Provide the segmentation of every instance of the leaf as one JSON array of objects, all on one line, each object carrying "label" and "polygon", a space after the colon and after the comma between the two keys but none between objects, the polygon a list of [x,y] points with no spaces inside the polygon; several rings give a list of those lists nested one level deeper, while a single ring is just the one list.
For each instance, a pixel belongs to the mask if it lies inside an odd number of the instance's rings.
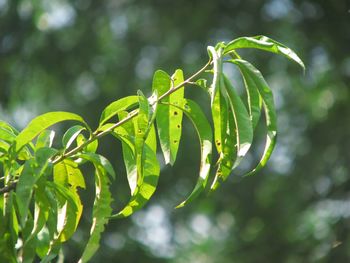
[{"label": "leaf", "polygon": [[38,187],[35,192],[34,215],[34,219],[33,226],[32,230],[30,234],[26,239],[24,245],[25,247],[27,242],[31,241],[31,239],[35,237],[42,229],[44,227],[47,220],[49,216],[50,204],[45,192],[45,183],[38,183]]},{"label": "leaf", "polygon": [[74,188],[78,187],[85,188],[85,181],[83,176],[81,172],[76,163],[75,164],[72,160],[66,159],[54,165],[54,170],[53,174],[54,182],[58,183],[64,186],[70,186]]},{"label": "leaf", "polygon": [[31,198],[34,186],[38,180],[47,170],[50,166],[49,159],[58,152],[51,148],[41,148],[36,153],[37,157],[36,160],[32,159],[28,160],[25,164],[16,186],[16,199],[19,213],[20,217],[20,223],[24,227],[29,208],[29,205]]},{"label": "leaf", "polygon": [[82,123],[87,127],[88,127],[84,120],[78,115],[73,113],[65,112],[50,112],[39,116],[35,118],[30,122],[26,128],[19,133],[16,139],[16,151],[18,152],[21,148],[32,140],[40,133],[44,130],[53,125],[59,122],[70,120],[74,120],[78,121]]},{"label": "leaf", "polygon": [[[132,139],[135,135],[133,124],[134,123],[130,121],[125,123],[120,127],[116,128],[114,134],[117,138],[121,139],[122,144],[122,148],[123,158],[126,169],[127,176],[129,187],[130,187],[131,195],[134,195],[137,185],[137,169],[135,155],[135,150],[134,143],[129,139],[127,140],[123,138],[128,136]],[[125,112],[120,112],[118,115],[119,119],[123,119],[129,113]]]},{"label": "leaf", "polygon": [[62,144],[65,149],[69,148],[71,145],[76,139],[79,134],[84,130],[86,130],[86,128],[80,125],[76,125],[68,129],[65,133],[62,138]]},{"label": "leaf", "polygon": [[6,127],[1,127],[0,125],[0,140],[2,140],[6,142],[11,143],[16,139],[16,135],[10,130]]},{"label": "leaf", "polygon": [[212,116],[214,127],[214,136],[216,148],[219,154],[221,153],[223,145],[225,141],[228,111],[227,100],[224,95],[225,92],[222,77],[223,72],[221,54],[221,48],[217,51],[212,47],[208,47],[208,51],[211,55],[213,59],[213,79],[210,90],[211,100],[211,108]]},{"label": "leaf", "polygon": [[293,50],[282,44],[272,39],[265,36],[261,36],[247,37],[241,37],[236,39],[232,41],[227,44],[224,50],[224,55],[234,51],[235,49],[244,48],[254,48],[263,50],[282,55],[296,62],[305,70],[304,64],[297,54]]},{"label": "leaf", "polygon": [[191,121],[195,128],[198,135],[200,141],[201,155],[201,162],[200,166],[199,177],[195,186],[193,190],[190,194],[186,199],[186,200],[179,204],[176,208],[182,207],[191,201],[201,193],[204,189],[206,185],[208,178],[210,170],[211,164],[212,142],[212,132],[211,127],[206,117],[198,105],[194,101],[187,99],[183,99],[181,103],[176,107],[182,110],[185,114]]},{"label": "leaf", "polygon": [[147,98],[143,95],[141,91],[138,91],[139,103],[139,111],[137,116],[134,120],[135,134],[135,156],[137,168],[137,172],[138,176],[137,181],[142,180],[142,165],[143,161],[142,159],[144,144],[148,130],[149,126],[150,114],[150,107]]},{"label": "leaf", "polygon": [[[95,167],[95,189],[96,187],[95,199],[93,209],[93,221],[90,232],[90,237],[82,255],[79,261],[79,263],[87,262],[95,253],[99,247],[99,243],[101,234],[104,230],[104,225],[107,224],[112,213],[112,210],[110,206],[112,199],[111,194],[109,188],[109,180],[107,176],[107,170],[105,169],[106,165],[104,165],[95,161],[92,161]],[[92,159],[86,155],[82,157],[87,157],[89,161],[97,159],[95,158]]]},{"label": "leaf", "polygon": [[[165,162],[167,164],[173,165],[176,159],[177,154],[182,132],[182,123],[183,113],[178,109],[174,108],[171,104],[175,105],[180,103],[184,95],[184,89],[183,87],[163,98],[162,101],[170,104],[162,104],[158,106],[156,117],[158,136],[159,136],[161,148],[164,156]],[[158,95],[161,96],[172,88],[177,86],[183,83],[184,79],[182,70],[177,69],[171,79],[167,73],[159,70],[155,72],[153,79],[152,89],[158,92]]]},{"label": "leaf", "polygon": [[234,166],[237,155],[236,142],[237,144],[234,119],[232,117],[228,119],[227,128],[227,133],[225,137],[225,141],[223,145],[221,154],[217,163],[218,167],[214,179],[210,188],[211,191],[216,190],[222,182],[226,180],[232,171]]},{"label": "leaf", "polygon": [[62,242],[67,241],[74,233],[78,225],[82,212],[83,207],[82,206],[79,196],[76,191],[76,188],[68,188],[61,184],[56,182],[52,183],[47,184],[54,189],[57,195],[58,203],[57,233],[57,241]]},{"label": "leaf", "polygon": [[248,176],[255,174],[258,171],[265,166],[271,155],[274,148],[276,142],[277,130],[277,118],[274,103],[273,94],[267,83],[259,70],[255,68],[252,64],[244,60],[238,59],[233,60],[239,67],[243,73],[250,77],[255,84],[259,91],[262,98],[265,112],[267,128],[267,135],[265,147],[264,152],[257,166],[250,172],[245,175]]},{"label": "leaf", "polygon": [[[155,112],[148,117],[148,122],[143,138],[142,148],[137,149],[136,143],[137,137],[138,127],[140,127],[139,122],[140,120],[144,126],[145,118],[141,116],[141,120],[136,119],[132,122],[128,122],[114,130],[113,135],[120,139],[122,141],[124,162],[127,170],[128,180],[131,191],[131,198],[126,206],[118,213],[112,216],[112,218],[118,218],[127,217],[144,206],[154,193],[157,185],[160,172],[160,169],[156,154],[156,138],[154,126],[152,123],[154,119]],[[147,114],[146,105],[144,105],[144,110],[140,110],[139,114]],[[138,160],[136,156],[140,157]]]},{"label": "leaf", "polygon": [[234,118],[237,144],[237,158],[233,168],[237,167],[242,159],[248,151],[252,143],[253,137],[253,129],[251,121],[248,113],[241,99],[234,88],[231,83],[225,75],[223,75],[223,81],[224,79],[225,86],[229,101],[229,105],[232,112],[232,116],[228,116]]},{"label": "leaf", "polygon": [[35,148],[37,150],[40,148],[47,147],[51,147],[52,145],[55,134],[55,132],[51,130],[45,130],[41,132],[37,138]]},{"label": "leaf", "polygon": [[137,105],[138,101],[138,96],[127,96],[129,97],[122,98],[109,104],[103,111],[100,118],[99,127],[100,127],[107,121],[114,116],[116,116],[119,112],[124,111],[132,107]]},{"label": "leaf", "polygon": [[[160,169],[156,154],[146,143],[144,149],[144,157],[142,165],[142,175],[138,181],[137,186],[131,198],[128,203],[121,211],[116,214],[112,215],[111,218],[121,218],[129,216],[136,211],[142,208],[152,196],[156,189],[160,172]],[[124,141],[128,138],[120,136]]]},{"label": "leaf", "polygon": [[108,159],[107,159],[103,156],[95,153],[87,152],[85,153],[79,154],[78,157],[86,160],[91,162],[96,168],[97,169],[106,171],[114,180],[116,176],[114,169]]},{"label": "leaf", "polygon": [[203,79],[199,79],[195,81],[195,84],[204,90],[208,92],[207,80],[202,78]]}]

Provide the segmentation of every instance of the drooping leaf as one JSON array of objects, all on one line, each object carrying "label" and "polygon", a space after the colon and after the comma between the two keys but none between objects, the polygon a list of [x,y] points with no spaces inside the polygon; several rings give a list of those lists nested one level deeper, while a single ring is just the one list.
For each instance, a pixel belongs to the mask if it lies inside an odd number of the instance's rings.
[{"label": "drooping leaf", "polygon": [[59,122],[70,120],[78,121],[82,123],[87,127],[88,127],[84,120],[78,115],[73,113],[67,112],[50,112],[39,116],[35,118],[30,122],[26,128],[19,133],[16,139],[16,150],[17,152],[24,146],[32,140],[41,132],[51,126]]},{"label": "drooping leaf", "polygon": [[[176,159],[177,154],[182,132],[182,123],[183,113],[179,109],[175,109],[171,104],[175,105],[181,102],[184,95],[184,89],[183,87],[163,98],[162,101],[170,104],[162,104],[158,106],[158,110],[156,115],[157,129],[161,147],[164,157],[165,163],[173,165]],[[181,69],[177,69],[171,78],[166,72],[160,70],[156,71],[154,75],[152,87],[153,91],[157,91],[159,96],[163,95],[165,93],[170,89],[179,85],[184,81],[183,73]]]},{"label": "drooping leaf", "polygon": [[235,133],[236,128],[233,117],[228,118],[227,129],[227,133],[225,137],[225,141],[223,144],[222,150],[217,163],[218,167],[214,179],[210,188],[211,191],[216,190],[222,182],[224,182],[231,173],[237,157],[237,151],[236,146],[237,142],[236,137],[236,131]]},{"label": "drooping leaf", "polygon": [[47,220],[49,216],[51,206],[45,192],[45,181],[42,183],[38,183],[38,186],[35,192],[34,198],[35,202],[34,213],[34,218],[33,227],[29,236],[25,239],[24,246],[27,246],[26,243],[31,241],[42,229],[44,227]]},{"label": "drooping leaf", "polygon": [[[261,113],[262,101],[259,91],[259,90],[254,81],[250,76],[241,70],[241,72],[243,79],[245,88],[247,93],[248,107],[250,118],[252,122],[253,128],[254,130],[260,118]],[[233,61],[229,60],[225,62],[235,63]]]},{"label": "drooping leaf", "polygon": [[27,161],[24,165],[23,170],[16,186],[16,198],[18,209],[20,216],[20,221],[22,226],[24,226],[29,209],[28,209],[32,194],[34,185],[43,174],[49,169],[50,165],[49,159],[58,152],[54,149],[50,148],[41,148],[36,153],[37,157],[35,160],[33,159]]},{"label": "drooping leaf", "polygon": [[43,130],[38,136],[36,141],[35,148],[37,150],[43,147],[51,147],[52,145],[55,134],[55,132],[51,130]]},{"label": "drooping leaf", "polygon": [[86,128],[80,125],[76,125],[68,129],[65,133],[62,138],[62,144],[65,149],[69,148],[74,141],[75,141],[77,137],[82,131],[86,129]]},{"label": "drooping leaf", "polygon": [[107,224],[112,213],[111,205],[112,199],[111,194],[109,188],[109,179],[107,175],[108,171],[106,170],[106,166],[101,163],[96,162],[96,158],[91,159],[87,154],[82,158],[87,157],[89,161],[93,162],[95,169],[95,199],[93,207],[93,221],[92,226],[90,232],[90,237],[82,255],[78,263],[83,263],[88,261],[95,253],[99,247],[99,245],[101,234],[104,230],[105,223]]},{"label": "drooping leaf", "polygon": [[[144,146],[144,157],[142,165],[142,173],[141,180],[138,180],[137,185],[133,194],[127,205],[119,212],[111,217],[113,218],[121,218],[129,216],[136,211],[142,208],[152,196],[156,189],[159,177],[160,169],[156,154],[146,143]],[[122,140],[126,141],[129,140],[125,137],[120,136]],[[126,144],[130,146],[130,142]]]},{"label": "drooping leaf", "polygon": [[241,99],[232,85],[228,78],[223,74],[223,79],[225,84],[225,88],[228,96],[229,104],[232,114],[229,118],[234,118],[237,144],[237,158],[233,167],[233,168],[237,167],[242,159],[248,151],[252,143],[253,137],[253,128],[251,120],[246,108]]},{"label": "drooping leaf", "polygon": [[16,135],[11,130],[6,127],[1,127],[0,125],[0,140],[2,140],[6,142],[11,143],[16,139]]},{"label": "drooping leaf", "polygon": [[297,54],[293,50],[282,44],[272,39],[265,36],[259,35],[260,36],[248,37],[241,37],[236,39],[232,41],[227,44],[224,50],[224,54],[230,53],[236,49],[243,48],[254,48],[263,50],[282,55],[296,62],[305,70],[304,64]]},{"label": "drooping leaf", "polygon": [[[132,121],[124,123],[121,127],[116,128],[114,135],[121,139],[122,145],[123,158],[126,170],[128,181],[129,186],[131,191],[131,195],[134,195],[137,185],[137,169],[135,155],[135,148],[131,138],[134,138],[135,134],[133,125],[134,125]],[[125,112],[120,112],[118,115],[119,119],[123,119],[129,113]],[[122,139],[125,137],[129,137],[129,140]]]},{"label": "drooping leaf", "polygon": [[252,64],[244,60],[238,59],[232,61],[236,63],[243,73],[253,81],[258,89],[262,98],[264,108],[267,127],[267,135],[265,147],[264,152],[261,159],[256,167],[250,172],[246,174],[247,176],[255,174],[258,171],[265,166],[271,155],[274,148],[276,142],[277,130],[277,118],[274,103],[273,94],[267,83],[262,75],[259,70],[255,68]]},{"label": "drooping leaf", "polygon": [[49,185],[56,191],[58,202],[58,207],[57,230],[58,234],[57,239],[59,242],[63,242],[69,239],[74,233],[78,225],[82,212],[83,207],[82,206],[79,196],[76,191],[76,188],[70,187],[66,187],[60,183],[55,182]]},{"label": "drooping leaf", "polygon": [[88,153],[83,153],[78,155],[79,157],[88,161],[94,164],[94,166],[98,168],[99,170],[103,170],[107,172],[112,178],[113,180],[116,177],[114,169],[108,159],[101,155],[95,153],[91,153],[87,152]]},{"label": "drooping leaf", "polygon": [[[114,135],[119,138],[122,142],[126,168],[127,169],[128,179],[132,194],[128,204],[118,213],[112,216],[115,218],[127,217],[144,206],[153,194],[156,188],[158,181],[160,169],[156,154],[156,139],[154,126],[153,123],[155,111],[148,118],[148,123],[144,134],[142,148],[137,149],[136,141],[137,139],[137,134],[140,120],[136,119],[132,122],[126,123],[114,130]],[[145,118],[141,119],[143,125]],[[136,156],[140,156],[139,160]]]},{"label": "drooping leaf", "polygon": [[149,123],[151,116],[150,117],[151,111],[150,106],[146,97],[139,90],[138,94],[139,100],[139,109],[138,116],[133,120],[134,124],[135,132],[135,156],[137,168],[137,172],[138,176],[137,181],[142,180],[142,175],[143,153],[144,145],[149,126]]},{"label": "drooping leaf", "polygon": [[212,142],[212,132],[211,127],[206,117],[198,105],[194,101],[187,99],[183,99],[179,105],[174,106],[182,110],[185,114],[191,121],[195,128],[199,138],[201,151],[201,162],[200,166],[199,177],[195,186],[193,190],[190,194],[186,199],[186,200],[179,204],[177,208],[184,206],[191,201],[201,193],[204,189],[208,180],[211,164]]},{"label": "drooping leaf", "polygon": [[119,112],[124,111],[137,105],[138,101],[138,96],[127,96],[129,97],[122,98],[109,104],[103,111],[100,118],[100,122],[99,126],[101,127],[107,121],[114,116],[116,116]]},{"label": "drooping leaf", "polygon": [[223,145],[225,141],[228,113],[227,100],[225,96],[224,85],[222,77],[223,72],[221,71],[223,70],[221,54],[221,49],[217,50],[212,47],[208,47],[208,51],[211,55],[213,59],[213,81],[211,85],[210,91],[211,99],[211,108],[212,116],[214,127],[214,133],[215,145],[218,152],[220,154],[222,150]]}]

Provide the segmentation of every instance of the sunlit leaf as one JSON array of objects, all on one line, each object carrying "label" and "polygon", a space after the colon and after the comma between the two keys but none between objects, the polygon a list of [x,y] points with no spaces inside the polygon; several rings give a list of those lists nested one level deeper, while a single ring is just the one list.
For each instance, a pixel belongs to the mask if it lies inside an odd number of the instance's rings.
[{"label": "sunlit leaf", "polygon": [[11,143],[16,139],[16,135],[10,130],[6,127],[1,127],[0,125],[0,140],[2,140],[6,142]]},{"label": "sunlit leaf", "polygon": [[258,89],[262,98],[265,112],[265,116],[267,127],[267,135],[265,147],[264,152],[260,161],[256,167],[250,172],[246,174],[247,176],[255,174],[258,171],[265,166],[271,155],[274,148],[276,142],[277,130],[277,118],[274,103],[273,94],[267,83],[258,69],[257,69],[250,63],[244,60],[238,59],[232,61],[237,64],[243,73],[253,81]]},{"label": "sunlit leaf", "polygon": [[105,169],[106,165],[99,164],[96,160],[96,158],[91,159],[88,155],[84,156],[89,158],[86,160],[92,161],[95,167],[95,199],[93,207],[92,222],[90,233],[90,237],[82,255],[79,261],[79,263],[87,262],[95,253],[99,247],[100,237],[101,239],[101,234],[104,230],[105,223],[107,224],[112,213],[112,209],[110,206],[112,199],[111,194],[109,188],[109,180],[107,174],[108,171]]},{"label": "sunlit leaf", "polygon": [[211,108],[212,116],[214,127],[214,133],[215,145],[218,152],[220,154],[222,150],[222,147],[225,141],[228,113],[228,109],[227,100],[225,96],[224,85],[222,77],[223,72],[222,71],[223,69],[221,55],[221,50],[217,51],[212,47],[208,47],[208,51],[211,55],[213,59],[213,79],[210,90],[211,100]]},{"label": "sunlit leaf", "polygon": [[[160,170],[160,169],[156,154],[146,143],[144,149],[144,160],[142,164],[142,173],[141,180],[139,180],[136,188],[131,198],[128,203],[121,211],[116,214],[111,217],[113,218],[119,218],[126,217],[130,215],[144,206],[151,197],[155,191],[157,186]],[[126,137],[121,138],[125,141],[128,140]],[[126,143],[129,145],[131,143]]]},{"label": "sunlit leaf", "polygon": [[195,128],[199,138],[201,151],[201,161],[200,166],[199,177],[195,186],[193,190],[187,198],[182,203],[177,206],[177,208],[181,207],[185,205],[191,201],[201,193],[204,189],[208,180],[211,164],[212,142],[212,132],[211,127],[206,117],[198,105],[194,101],[187,99],[183,99],[181,103],[176,107],[182,110],[185,114],[191,121]]},{"label": "sunlit leaf", "polygon": [[[130,121],[123,124],[122,126],[115,130],[115,133],[118,138],[121,138],[122,144],[122,146],[123,158],[126,170],[129,185],[131,193],[133,196],[137,186],[137,169],[135,155],[135,150],[134,143],[130,140],[132,139],[127,140],[123,139],[125,137],[134,138],[135,134],[134,127],[133,128],[134,123]],[[119,119],[123,119],[129,113],[125,112],[123,112],[119,113]]]},{"label": "sunlit leaf", "polygon": [[78,155],[79,157],[91,162],[96,167],[100,170],[103,170],[106,171],[114,180],[116,176],[114,169],[109,160],[104,157],[104,156],[94,153],[83,153]]},{"label": "sunlit leaf", "polygon": [[114,116],[116,116],[119,112],[124,111],[137,105],[138,101],[138,96],[127,96],[129,97],[122,98],[109,104],[103,111],[100,118],[99,126],[101,127],[107,121]]},{"label": "sunlit leaf", "polygon": [[74,233],[76,229],[80,219],[82,212],[82,205],[78,194],[77,193],[75,188],[70,188],[63,185],[59,183],[53,183],[49,185],[56,191],[58,202],[58,214],[57,229],[58,235],[57,239],[61,242],[68,240]]},{"label": "sunlit leaf", "polygon": [[18,209],[20,216],[20,221],[22,226],[24,226],[28,212],[28,209],[32,194],[34,185],[41,176],[46,172],[50,165],[49,159],[58,152],[51,148],[41,148],[36,153],[37,157],[34,161],[34,159],[28,160],[25,164],[16,186],[16,198]]},{"label": "sunlit leaf", "polygon": [[228,96],[229,104],[232,114],[229,118],[234,118],[236,135],[237,147],[237,158],[235,163],[233,167],[234,168],[239,165],[239,164],[242,159],[246,154],[250,148],[253,138],[253,129],[251,120],[249,115],[245,106],[234,87],[232,85],[229,79],[223,74],[223,78],[225,85],[226,91]]},{"label": "sunlit leaf", "polygon": [[86,129],[86,128],[80,125],[77,125],[73,126],[66,131],[62,138],[62,144],[65,149],[69,148],[74,141],[75,141],[77,137],[82,131]]},{"label": "sunlit leaf", "polygon": [[226,180],[231,173],[237,157],[237,153],[236,142],[237,144],[236,131],[235,133],[236,127],[234,122],[234,118],[229,118],[227,125],[227,132],[225,141],[223,144],[222,150],[217,163],[218,167],[214,179],[210,188],[211,191],[216,190],[220,184]]},{"label": "sunlit leaf", "polygon": [[304,64],[297,54],[293,50],[282,44],[272,39],[265,36],[261,36],[247,37],[241,37],[236,39],[232,41],[227,44],[224,50],[224,54],[230,53],[236,49],[245,48],[254,48],[263,50],[282,55],[296,62],[305,70]]},{"label": "sunlit leaf", "polygon": [[[183,114],[181,110],[174,108],[171,104],[175,105],[181,102],[184,94],[184,88],[179,88],[178,90],[172,93],[168,96],[162,99],[163,102],[170,103],[168,104],[162,104],[158,106],[158,110],[156,115],[157,129],[160,141],[161,148],[165,159],[165,163],[173,165],[176,159],[177,154],[182,132],[182,122]],[[165,93],[170,89],[179,85],[184,81],[183,72],[179,69],[175,71],[172,77],[163,71],[159,70],[155,72],[153,79],[152,90],[157,91],[159,96],[163,95]]]},{"label": "sunlit leaf", "polygon": [[[153,116],[149,117],[148,132],[146,132],[142,149],[137,150],[136,146],[137,128],[134,129],[131,123],[126,123],[119,127],[115,131],[115,136],[119,138],[122,142],[125,161],[128,175],[128,179],[132,194],[131,198],[126,206],[118,213],[112,216],[115,218],[127,217],[144,206],[153,194],[156,188],[158,181],[160,169],[156,154],[156,139],[154,125],[151,124],[155,113],[153,111]],[[138,126],[137,119],[133,123],[134,127]],[[141,157],[138,161],[135,154],[137,154]]]},{"label": "sunlit leaf", "polygon": [[43,130],[38,136],[36,141],[35,148],[37,150],[43,147],[51,147],[52,145],[55,134],[55,132],[51,130]]},{"label": "sunlit leaf", "polygon": [[25,145],[35,138],[39,133],[51,126],[55,124],[63,121],[72,120],[78,121],[82,123],[87,127],[87,125],[83,119],[78,115],[73,113],[65,112],[50,112],[39,116],[35,118],[30,122],[26,128],[19,133],[16,139],[16,151],[18,151]]}]

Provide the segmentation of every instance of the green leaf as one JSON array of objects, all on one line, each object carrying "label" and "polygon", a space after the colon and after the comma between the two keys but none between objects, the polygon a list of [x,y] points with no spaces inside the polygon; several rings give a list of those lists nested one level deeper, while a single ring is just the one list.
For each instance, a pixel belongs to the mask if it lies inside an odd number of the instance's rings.
[{"label": "green leaf", "polygon": [[86,128],[80,125],[75,125],[67,130],[63,136],[62,140],[62,144],[65,149],[69,148],[74,141],[75,141],[77,137],[82,131],[86,129]]},{"label": "green leaf", "polygon": [[233,168],[237,167],[242,159],[248,151],[252,143],[253,137],[253,129],[251,120],[249,115],[241,99],[232,85],[228,78],[223,74],[223,78],[225,85],[226,91],[228,96],[229,104],[232,114],[229,118],[234,118],[237,144],[237,158]]},{"label": "green leaf", "polygon": [[221,48],[217,51],[212,47],[208,47],[208,51],[211,55],[213,59],[213,79],[210,90],[211,100],[211,108],[212,116],[214,127],[214,136],[216,148],[219,154],[221,153],[223,145],[225,141],[227,121],[228,109],[227,100],[225,96],[224,84],[222,78],[223,70],[221,54]]},{"label": "green leaf", "polygon": [[34,161],[34,159],[27,160],[25,164],[16,186],[16,198],[20,219],[21,225],[24,226],[28,214],[29,206],[34,186],[38,180],[43,174],[47,172],[51,165],[49,159],[57,153],[57,151],[51,148],[41,148],[36,152],[37,157]]},{"label": "green leaf", "polygon": [[208,180],[211,164],[212,142],[212,130],[210,125],[206,117],[198,105],[194,101],[187,99],[183,99],[180,105],[174,106],[182,110],[185,114],[191,121],[195,128],[198,135],[200,141],[201,155],[201,162],[200,166],[199,177],[195,186],[193,190],[187,198],[182,203],[177,206],[177,208],[184,206],[191,201],[201,193],[204,189]]},{"label": "green leaf", "polygon": [[116,116],[119,112],[124,111],[128,109],[137,105],[138,101],[138,96],[127,96],[129,97],[122,98],[109,104],[103,111],[100,118],[99,127],[100,127],[107,121],[114,116]]},{"label": "green leaf", "polygon": [[52,145],[55,134],[55,132],[51,130],[43,130],[38,136],[36,141],[35,148],[37,150],[40,148],[47,147],[51,147]]},{"label": "green leaf", "polygon": [[114,169],[108,159],[107,159],[103,156],[95,153],[88,152],[80,154],[77,156],[93,163],[96,168],[97,169],[106,171],[114,180],[116,176]]},{"label": "green leaf", "polygon": [[135,156],[137,168],[138,177],[137,180],[141,180],[142,170],[142,163],[143,163],[142,159],[144,144],[148,130],[149,126],[150,114],[150,107],[147,98],[143,95],[141,91],[138,91],[139,103],[139,111],[137,117],[133,120],[135,129]]},{"label": "green leaf", "polygon": [[[121,139],[122,144],[122,148],[123,158],[126,170],[129,187],[130,187],[131,195],[134,195],[137,185],[137,169],[135,155],[135,149],[134,144],[131,140],[135,135],[133,124],[134,123],[130,121],[123,124],[122,126],[115,129],[114,134],[117,138]],[[126,117],[128,113],[126,112],[120,112],[118,115],[119,119],[122,119]],[[127,141],[124,137],[130,137]]]},{"label": "green leaf", "polygon": [[[52,208],[45,192],[45,183],[38,183],[38,186],[35,192],[35,196],[34,219],[32,231],[25,241],[24,246],[27,246],[27,242],[30,242],[43,228],[49,216],[49,213]],[[51,207],[49,211],[48,207]]]},{"label": "green leaf", "polygon": [[53,125],[59,122],[69,120],[73,120],[78,121],[82,123],[87,127],[87,125],[83,119],[79,115],[67,112],[50,112],[39,116],[35,118],[30,122],[26,128],[19,133],[16,139],[16,150],[17,152],[24,146],[31,141],[40,133],[44,130]]},{"label": "green leaf", "polygon": [[[182,122],[183,114],[181,110],[170,105],[176,105],[180,103],[184,95],[184,89],[183,87],[165,97],[161,100],[167,104],[162,104],[158,106],[156,117],[158,136],[159,136],[161,148],[164,156],[165,162],[167,164],[173,165],[176,160],[179,144],[182,132]],[[182,70],[177,69],[171,78],[167,73],[159,70],[155,72],[153,79],[152,89],[158,92],[158,95],[161,96],[172,88],[177,86],[183,83],[184,79]]]},{"label": "green leaf", "polygon": [[[131,198],[126,206],[118,213],[113,215],[112,218],[121,218],[129,216],[136,211],[142,208],[152,196],[156,189],[160,172],[160,167],[157,158],[156,153],[145,143],[143,154],[144,156],[142,166],[142,175],[138,181],[137,186]],[[119,136],[124,140],[129,140],[125,137]],[[130,145],[130,142],[126,144]]]},{"label": "green leaf", "polygon": [[244,60],[238,59],[232,61],[236,63],[243,73],[250,77],[255,84],[259,91],[262,98],[265,112],[267,128],[267,135],[265,147],[264,152],[257,166],[250,172],[246,174],[246,176],[253,175],[258,171],[265,166],[271,155],[274,148],[276,142],[277,130],[277,118],[274,103],[273,94],[267,83],[259,70],[255,68],[252,64]]},{"label": "green leaf", "polygon": [[223,144],[222,151],[220,155],[217,163],[218,167],[216,172],[215,177],[210,188],[211,191],[216,190],[222,182],[226,180],[231,173],[233,169],[237,155],[236,142],[237,144],[236,137],[236,127],[234,122],[234,118],[228,118],[227,127],[227,132],[225,141]]},{"label": "green leaf", "polygon": [[85,188],[85,181],[83,176],[77,164],[71,160],[67,159],[64,160],[54,165],[53,177],[55,182],[67,187],[68,186],[70,186],[74,188],[78,187]]},{"label": "green leaf", "polygon": [[[240,69],[241,74],[243,78],[244,83],[247,94],[248,108],[251,121],[252,121],[253,128],[254,130],[260,118],[261,113],[262,101],[259,91],[259,90],[254,81],[249,74],[248,74]],[[229,60],[225,62],[227,62],[235,64],[234,60]]]},{"label": "green leaf", "polygon": [[[154,125],[151,125],[144,141],[142,149],[138,150],[137,151],[135,143],[136,139],[134,136],[136,131],[133,127],[131,122],[124,124],[116,129],[113,134],[122,141],[124,162],[127,170],[128,180],[131,190],[131,198],[126,206],[118,213],[112,216],[114,218],[118,218],[127,217],[144,206],[151,197],[156,189],[160,172],[160,169],[156,154],[156,138]],[[135,154],[139,154],[141,158],[138,160]],[[136,128],[137,124],[136,119],[133,123]]]},{"label": "green leaf", "polygon": [[263,50],[282,55],[296,62],[305,70],[304,64],[297,54],[293,50],[282,44],[272,39],[265,36],[261,36],[247,37],[241,37],[236,39],[232,41],[227,44],[224,50],[224,55],[234,51],[235,49],[244,48],[254,48]]},{"label": "green leaf", "polygon": [[16,136],[13,131],[12,131],[6,127],[1,127],[0,125],[0,140],[2,140],[6,142],[11,143],[16,139]]},{"label": "green leaf", "polygon": [[83,207],[82,206],[79,196],[76,191],[76,188],[72,188],[66,187],[60,183],[51,183],[48,185],[55,190],[57,196],[58,204],[57,232],[57,239],[59,242],[63,242],[69,239],[74,233],[78,225],[82,212]]},{"label": "green leaf", "polygon": [[[102,165],[95,161],[92,161],[96,169],[95,174],[95,185],[96,191],[94,204],[93,209],[93,223],[90,232],[90,237],[82,255],[79,261],[79,263],[87,262],[95,253],[99,247],[99,243],[101,234],[104,230],[104,225],[107,224],[112,213],[112,210],[110,206],[112,199],[111,194],[109,188],[109,180],[106,173],[108,172],[105,168],[106,166]],[[86,155],[83,157],[88,157],[88,161],[95,160]]]},{"label": "green leaf", "polygon": [[195,84],[204,90],[208,92],[207,80],[205,79],[199,79],[195,81]]}]

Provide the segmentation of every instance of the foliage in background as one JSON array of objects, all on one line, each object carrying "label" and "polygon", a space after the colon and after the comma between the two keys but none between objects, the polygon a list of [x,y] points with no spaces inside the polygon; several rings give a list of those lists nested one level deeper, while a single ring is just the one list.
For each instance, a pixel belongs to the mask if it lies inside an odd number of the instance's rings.
[{"label": "foliage in background", "polygon": [[[199,177],[193,190],[186,199],[176,207],[182,207],[199,195],[206,187],[210,175],[213,137],[210,123],[198,104],[194,101],[184,97],[184,86],[197,86],[205,90],[210,98],[210,103],[217,156],[214,178],[209,190],[215,190],[231,173],[240,163],[247,153],[253,141],[254,130],[258,124],[262,110],[264,110],[266,126],[266,145],[262,156],[257,166],[244,175],[252,175],[265,166],[274,148],[277,134],[277,120],[272,92],[259,70],[239,55],[236,50],[247,48],[255,48],[282,55],[296,62],[304,68],[304,64],[292,50],[280,43],[264,36],[238,38],[228,43],[220,42],[214,47],[208,46],[209,61],[198,71],[185,80],[181,69],[177,69],[172,76],[163,71],[156,71],[153,78],[152,95],[148,98],[140,91],[134,96],[125,97],[111,103],[103,110],[97,129],[93,131],[81,116],[68,112],[50,112],[36,117],[20,132],[5,121],[0,121],[0,160],[3,173],[2,177],[1,200],[0,253],[2,261],[11,262],[31,262],[37,257],[41,257],[41,262],[49,262],[60,253],[62,243],[70,239],[77,229],[83,210],[83,205],[79,192],[85,188],[87,175],[82,172],[81,166],[90,162],[94,167],[95,196],[92,211],[92,224],[89,238],[79,262],[87,262],[99,248],[100,237],[106,223],[112,218],[126,217],[143,207],[156,190],[161,167],[157,158],[157,133],[166,164],[175,164],[182,131],[182,121],[183,115],[189,118],[199,137],[201,155]],[[110,188],[110,181],[115,179],[115,171],[108,159],[97,153],[99,139],[109,134],[121,141],[122,150],[131,197],[125,207],[116,213],[112,212],[112,192]],[[244,101],[222,68],[225,63],[231,63],[237,66],[241,74],[246,92]],[[59,143],[55,140],[55,131],[48,128],[63,121],[73,121],[80,123],[67,129]],[[207,86],[208,78],[198,78],[204,71],[212,73],[211,84]]]}]

